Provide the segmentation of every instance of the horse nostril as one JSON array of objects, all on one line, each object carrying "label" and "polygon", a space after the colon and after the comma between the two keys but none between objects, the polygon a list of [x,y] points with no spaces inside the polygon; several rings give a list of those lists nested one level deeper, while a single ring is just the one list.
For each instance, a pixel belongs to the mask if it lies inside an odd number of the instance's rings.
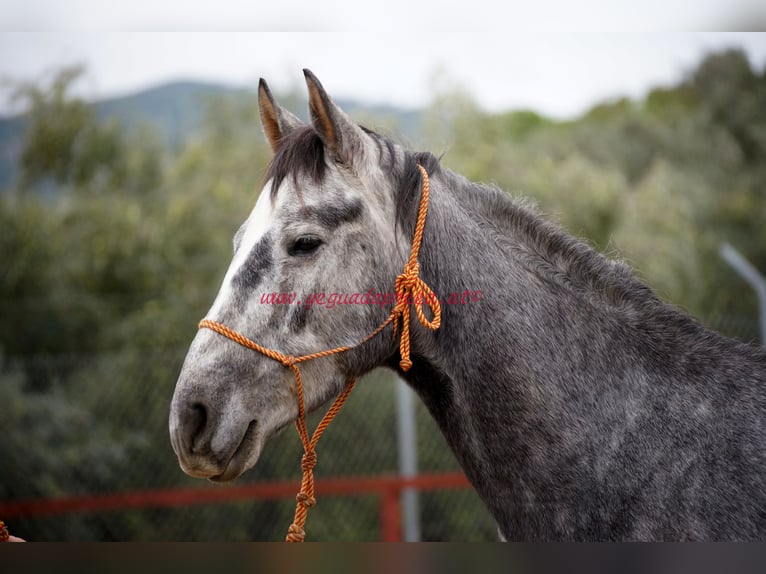
[{"label": "horse nostril", "polygon": [[197,443],[199,438],[203,433],[205,429],[207,421],[207,408],[201,403],[195,403],[191,405],[189,415],[187,426],[189,433],[189,440],[192,451],[196,450],[199,446]]}]

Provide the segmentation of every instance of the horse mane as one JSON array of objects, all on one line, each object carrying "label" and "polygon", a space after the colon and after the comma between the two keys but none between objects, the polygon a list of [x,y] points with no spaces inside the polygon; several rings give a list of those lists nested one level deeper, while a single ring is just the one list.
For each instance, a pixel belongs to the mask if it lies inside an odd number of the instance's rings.
[{"label": "horse mane", "polygon": [[632,269],[621,260],[610,259],[582,240],[569,234],[558,225],[543,218],[530,203],[512,198],[505,192],[495,188],[456,179],[464,187],[455,191],[463,198],[462,204],[467,212],[494,236],[498,244],[518,255],[519,259],[532,271],[544,278],[613,306],[623,308],[628,307],[645,310],[663,304],[649,287],[636,277]]},{"label": "horse mane", "polygon": [[[512,198],[505,192],[494,187],[474,183],[442,167],[439,159],[429,152],[413,152],[396,147],[390,140],[367,128],[361,127],[378,147],[385,171],[391,175],[395,191],[396,224],[407,237],[414,231],[417,207],[419,203],[421,176],[418,165],[422,165],[432,178],[441,179],[455,196],[456,202],[484,233],[489,233],[502,249],[514,254],[534,272],[544,278],[616,307],[648,308],[662,305],[651,289],[638,279],[624,262],[607,258],[583,241],[568,234],[556,224],[546,220],[528,203]],[[294,130],[285,136],[265,172],[264,181],[272,180],[271,194],[273,199],[284,179],[292,177],[297,186],[298,178],[306,176],[316,185],[323,183],[328,167],[323,142],[316,131],[309,125]]]},{"label": "horse mane", "polygon": [[477,226],[481,233],[489,234],[502,250],[513,254],[532,271],[543,278],[578,292],[589,298],[615,307],[646,311],[667,308],[647,285],[637,278],[631,268],[622,261],[608,258],[583,241],[567,233],[558,225],[543,218],[529,202],[513,198],[501,189],[472,182],[442,167],[438,159],[430,153],[415,153],[405,152],[403,164],[397,172],[397,222],[409,232],[413,229],[419,195],[419,173],[416,165],[421,162],[431,175],[439,177],[444,183],[444,188],[454,195],[455,203]]}]

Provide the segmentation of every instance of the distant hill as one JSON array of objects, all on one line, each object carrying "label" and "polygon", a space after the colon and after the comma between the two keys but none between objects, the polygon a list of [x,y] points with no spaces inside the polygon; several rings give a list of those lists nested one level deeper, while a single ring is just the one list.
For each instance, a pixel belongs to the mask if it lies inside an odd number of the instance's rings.
[{"label": "distant hill", "polygon": [[17,163],[21,150],[23,130],[23,122],[20,117],[0,119],[0,189],[7,188],[15,181],[18,171]]},{"label": "distant hill", "polygon": [[252,92],[244,88],[228,87],[223,85],[188,81],[178,81],[151,88],[125,96],[96,102],[95,106],[99,119],[115,119],[128,128],[143,123],[149,123],[161,134],[168,147],[178,147],[186,137],[195,132],[201,125],[204,115],[206,100],[215,96],[244,95]]},{"label": "distant hill", "polygon": [[[255,95],[252,89],[219,84],[189,81],[178,81],[164,84],[124,96],[97,101],[93,104],[100,119],[115,119],[128,129],[145,123],[153,126],[169,149],[177,149],[183,141],[200,129],[204,116],[206,100],[218,96]],[[0,189],[9,187],[15,182],[18,172],[18,160],[23,140],[24,122],[22,117],[0,118]],[[399,133],[408,138],[413,138],[419,133],[421,125],[421,113],[416,110],[405,110],[390,106],[370,105],[348,100],[339,100],[339,104],[353,116],[384,118],[394,122]],[[306,107],[304,103],[301,110],[291,110],[301,112]],[[306,113],[298,113],[304,118]]]}]

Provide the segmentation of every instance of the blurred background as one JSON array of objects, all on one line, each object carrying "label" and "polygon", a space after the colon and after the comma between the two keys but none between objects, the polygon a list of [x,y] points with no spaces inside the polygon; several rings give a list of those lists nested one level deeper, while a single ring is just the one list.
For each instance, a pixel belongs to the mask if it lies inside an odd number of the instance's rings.
[{"label": "blurred background", "polygon": [[[46,11],[17,10],[0,35],[2,89],[0,127],[0,440],[0,516],[17,535],[34,540],[281,540],[291,519],[300,475],[300,442],[291,428],[270,443],[256,467],[232,485],[214,486],[181,473],[169,443],[166,419],[175,381],[198,321],[210,307],[231,257],[231,237],[255,202],[270,152],[261,134],[255,92],[259,75],[267,78],[281,103],[305,118],[301,67],[310,67],[353,118],[411,148],[443,153],[443,164],[473,180],[498,185],[514,196],[533,199],[545,215],[609,255],[626,259],[659,295],[724,334],[759,345],[758,302],[752,289],[719,255],[720,244],[729,242],[754,266],[766,272],[766,44],[764,34],[667,33],[528,35],[506,38],[469,33],[420,39],[379,34],[165,33],[131,30],[103,31],[103,21],[56,25],[56,17],[75,17],[36,0]],[[374,372],[362,381],[320,443],[317,479],[392,477],[398,473],[396,382],[387,372]],[[422,540],[496,540],[495,526],[473,491],[454,479],[460,468],[424,408],[415,403],[416,449],[419,472],[450,479],[421,491],[417,510]],[[390,491],[390,487],[371,487],[322,497],[308,519],[309,540],[384,540]],[[256,487],[243,497],[237,487],[294,485],[287,495],[272,497]],[[226,499],[211,503],[210,493]]]}]

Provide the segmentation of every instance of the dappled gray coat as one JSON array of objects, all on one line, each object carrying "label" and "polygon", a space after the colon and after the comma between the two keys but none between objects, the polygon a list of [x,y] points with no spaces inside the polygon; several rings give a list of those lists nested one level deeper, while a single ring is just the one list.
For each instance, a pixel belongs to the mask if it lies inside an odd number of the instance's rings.
[{"label": "dappled gray coat", "polygon": [[[349,352],[303,364],[307,409],[314,409],[341,391],[347,379],[383,365],[400,373],[429,408],[466,474],[499,525],[502,536],[511,540],[766,540],[766,355],[763,350],[720,336],[659,299],[623,263],[607,259],[497,189],[474,184],[442,167],[431,153],[414,154],[355,124],[335,105],[312,74],[306,72],[312,122],[307,126],[276,104],[262,81],[259,93],[264,130],[275,153],[260,200],[235,239],[236,253],[209,316],[266,346],[294,356],[359,342],[387,317],[389,310],[380,306],[259,306],[262,292],[388,292],[408,255],[421,188],[420,163],[431,176],[431,198],[420,257],[421,277],[442,300],[467,291],[482,293],[468,304],[442,306],[442,328],[431,332],[412,320],[412,369],[401,372],[396,341],[384,334]],[[297,412],[291,371],[206,329],[195,336],[177,384],[170,415],[171,440],[182,467],[192,476],[230,481],[255,464],[265,441],[294,420]]]}]

